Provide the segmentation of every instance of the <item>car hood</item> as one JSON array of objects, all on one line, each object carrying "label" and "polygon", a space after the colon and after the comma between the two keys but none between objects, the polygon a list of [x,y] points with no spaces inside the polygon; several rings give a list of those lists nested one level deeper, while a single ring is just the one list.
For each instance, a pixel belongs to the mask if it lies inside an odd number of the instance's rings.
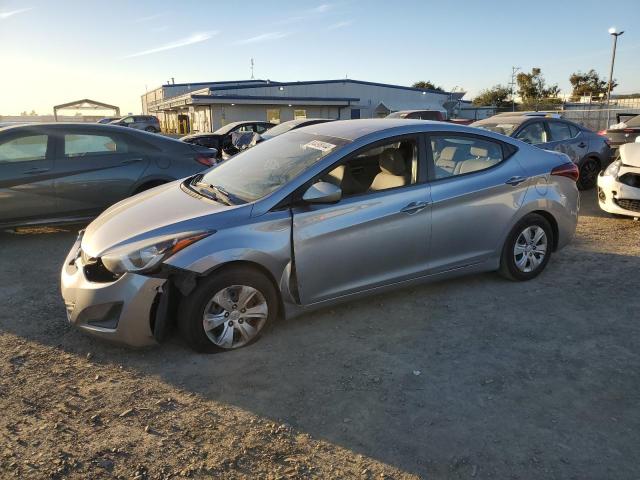
[{"label": "car hood", "polygon": [[182,186],[184,179],[153,188],[113,205],[87,226],[82,239],[82,250],[92,257],[99,257],[108,249],[146,240],[153,244],[153,239],[192,232],[212,231],[232,221],[236,222],[250,215],[251,205],[230,206],[187,193]]}]

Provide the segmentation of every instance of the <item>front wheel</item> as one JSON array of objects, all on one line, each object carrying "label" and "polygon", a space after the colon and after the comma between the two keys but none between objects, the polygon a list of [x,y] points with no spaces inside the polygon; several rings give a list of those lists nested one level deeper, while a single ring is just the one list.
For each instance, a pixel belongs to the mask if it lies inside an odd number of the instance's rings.
[{"label": "front wheel", "polygon": [[181,302],[178,317],[179,328],[188,345],[196,351],[209,353],[240,348],[254,342],[271,322],[276,318],[278,311],[278,299],[276,289],[268,278],[255,269],[244,267],[235,267],[214,272]]},{"label": "front wheel", "polygon": [[579,165],[579,178],[577,184],[579,190],[588,190],[594,188],[597,182],[597,177],[600,170],[600,165],[599,161],[593,158],[585,158]]},{"label": "front wheel", "polygon": [[146,132],[155,133],[158,131],[153,127],[146,127],[145,130]]},{"label": "front wheel", "polygon": [[553,243],[552,229],[548,221],[539,214],[529,214],[517,223],[507,238],[503,248],[499,273],[504,277],[514,281],[526,281],[534,278],[544,270],[549,260]]}]

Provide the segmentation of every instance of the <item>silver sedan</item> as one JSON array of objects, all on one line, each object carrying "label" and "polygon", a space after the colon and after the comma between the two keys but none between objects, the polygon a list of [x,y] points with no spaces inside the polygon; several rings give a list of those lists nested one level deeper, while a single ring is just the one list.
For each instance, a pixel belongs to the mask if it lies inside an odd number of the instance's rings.
[{"label": "silver sedan", "polygon": [[112,206],[87,227],[71,250],[62,268],[62,291],[70,323],[91,334],[137,347],[163,340],[175,323],[190,346],[204,352],[235,349],[253,342],[270,322],[281,316],[291,317],[320,307],[391,289],[468,273],[497,270],[512,281],[530,280],[542,272],[553,253],[570,242],[575,232],[578,211],[577,168],[566,155],[542,150],[512,138],[474,128],[437,122],[383,119],[340,121],[304,127],[263,143],[202,174],[154,188]]}]

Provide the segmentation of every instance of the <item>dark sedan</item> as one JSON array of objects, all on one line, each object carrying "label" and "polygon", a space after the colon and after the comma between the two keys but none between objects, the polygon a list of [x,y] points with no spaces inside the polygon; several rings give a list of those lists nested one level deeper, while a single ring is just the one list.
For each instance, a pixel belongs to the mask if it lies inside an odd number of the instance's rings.
[{"label": "dark sedan", "polygon": [[580,175],[578,182],[578,188],[584,190],[593,188],[596,184],[598,173],[610,163],[611,150],[606,138],[584,127],[564,119],[541,116],[521,115],[509,116],[505,114],[474,122],[471,126],[488,130],[512,137],[546,150],[554,150],[568,155],[575,164],[579,167]]},{"label": "dark sedan", "polygon": [[212,133],[200,133],[188,135],[180,138],[181,141],[206,147],[218,149],[218,158],[220,158],[223,150],[233,149],[232,140],[232,134],[236,132],[253,132],[261,135],[276,124],[262,121],[242,121],[230,123],[224,126]]},{"label": "dark sedan", "polygon": [[146,132],[115,126],[95,124],[71,124],[57,123],[23,125],[0,128],[0,226],[5,227],[23,225],[80,221],[94,217],[106,208],[126,197],[161,184],[192,175],[215,164],[215,151]]}]

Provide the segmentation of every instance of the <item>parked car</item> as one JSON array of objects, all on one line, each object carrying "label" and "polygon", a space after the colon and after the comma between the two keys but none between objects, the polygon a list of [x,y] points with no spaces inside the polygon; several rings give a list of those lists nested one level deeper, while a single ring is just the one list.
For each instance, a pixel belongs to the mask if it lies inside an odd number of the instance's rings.
[{"label": "parked car", "polygon": [[233,149],[232,140],[232,134],[236,132],[254,132],[260,135],[276,124],[262,121],[243,121],[230,123],[224,126],[212,133],[199,133],[187,135],[180,138],[181,141],[210,148],[215,148],[218,152],[218,158],[221,158],[223,150]]},{"label": "parked car", "polygon": [[122,126],[153,133],[157,133],[161,131],[160,124],[157,117],[148,115],[129,115],[110,122],[110,124]]},{"label": "parked car", "polygon": [[117,120],[120,120],[121,117],[105,117],[101,119],[96,122],[102,124],[107,124],[113,122]]},{"label": "parked car", "polygon": [[13,126],[0,129],[0,227],[20,225],[77,221],[94,217],[110,205],[124,198],[157,185],[194,174],[213,165],[215,161],[213,150],[186,144],[173,139],[111,125],[54,123]]},{"label": "parked car", "polygon": [[462,125],[470,125],[474,120],[470,119],[454,118],[456,119],[448,119],[446,114],[444,111],[436,110],[405,110],[394,112],[384,117],[386,118],[420,119],[422,120],[439,121],[454,123]]},{"label": "parked car", "polygon": [[615,161],[598,176],[598,196],[600,208],[609,213],[636,217],[640,217],[640,144],[637,140],[636,143],[629,143],[619,146],[619,159]]},{"label": "parked car", "polygon": [[320,307],[394,288],[466,273],[497,270],[511,280],[531,280],[543,271],[553,253],[569,243],[575,232],[578,211],[577,168],[564,154],[549,152],[491,132],[452,124],[405,120],[344,120],[309,126],[263,142],[208,171],[125,200],[110,208],[82,231],[63,264],[61,286],[70,323],[92,335],[140,347],[165,338],[173,319],[191,347],[200,351],[228,350],[250,344],[280,313],[288,318]]},{"label": "parked car", "polygon": [[305,118],[303,119],[296,119],[281,123],[271,128],[261,135],[261,141],[268,140],[289,131],[316,124],[335,121],[333,119],[319,118]]},{"label": "parked car", "polygon": [[546,150],[553,150],[566,154],[579,167],[580,177],[578,181],[578,188],[584,190],[593,188],[596,184],[598,173],[610,163],[611,152],[607,139],[584,127],[564,119],[532,115],[521,115],[513,116],[502,115],[492,117],[472,123],[471,126],[495,132],[512,137]]},{"label": "parked car", "polygon": [[614,150],[621,146],[622,144],[634,142],[637,138],[640,138],[640,115],[628,114],[617,114],[617,119],[618,123],[605,130],[600,131],[599,133],[607,138],[610,145]]},{"label": "parked car", "polygon": [[385,118],[392,118],[415,119],[427,120],[436,121],[446,121],[447,119],[446,113],[444,111],[434,110],[404,110],[402,111],[397,111],[389,114]]}]

